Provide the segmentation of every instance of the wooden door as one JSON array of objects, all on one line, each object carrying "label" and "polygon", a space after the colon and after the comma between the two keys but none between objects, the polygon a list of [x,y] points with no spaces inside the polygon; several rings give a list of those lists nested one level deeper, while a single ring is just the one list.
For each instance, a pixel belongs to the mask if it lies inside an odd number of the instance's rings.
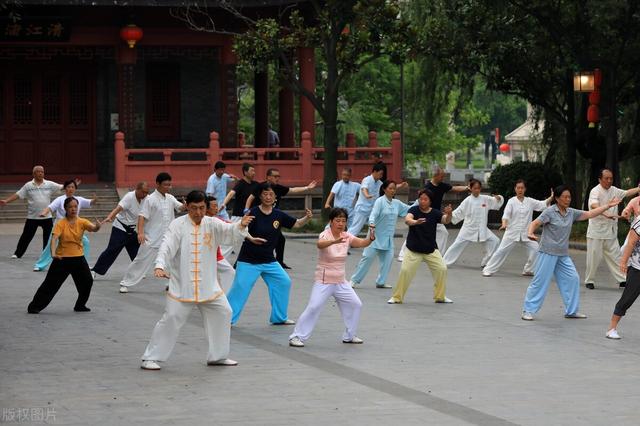
[{"label": "wooden door", "polygon": [[43,164],[47,173],[75,175],[95,172],[95,72],[88,67],[66,66],[45,66],[25,65],[6,69],[0,73],[3,77],[0,90],[2,97],[0,139],[0,152],[5,154],[2,174],[30,174],[34,165]]}]

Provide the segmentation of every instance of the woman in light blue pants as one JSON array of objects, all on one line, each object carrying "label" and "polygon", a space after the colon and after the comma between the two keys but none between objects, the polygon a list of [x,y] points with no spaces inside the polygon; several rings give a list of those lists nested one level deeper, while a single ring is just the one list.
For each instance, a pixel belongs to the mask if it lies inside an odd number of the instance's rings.
[{"label": "woman in light blue pants", "polygon": [[585,314],[579,313],[580,283],[580,278],[568,252],[568,242],[573,222],[586,220],[604,213],[608,209],[620,203],[619,199],[614,199],[607,205],[598,207],[589,211],[584,211],[571,208],[571,191],[566,185],[560,185],[553,191],[555,204],[544,210],[540,216],[529,225],[528,232],[528,237],[533,240],[539,240],[534,231],[539,227],[543,226],[538,255],[535,265],[534,276],[527,290],[523,307],[522,319],[528,321],[533,320],[533,315],[540,310],[547,292],[551,280],[554,276],[565,305],[565,318],[586,318]]},{"label": "woman in light blue pants", "polygon": [[369,226],[370,232],[375,232],[375,240],[363,251],[363,255],[357,266],[355,273],[351,276],[351,283],[353,287],[356,287],[362,282],[369,270],[375,257],[378,257],[380,265],[379,273],[376,279],[376,288],[392,288],[386,282],[393,258],[394,254],[394,245],[393,240],[397,218],[406,216],[410,206],[394,198],[396,191],[396,185],[394,181],[387,180],[382,185],[380,191],[384,194],[375,201],[373,209],[369,218]]}]

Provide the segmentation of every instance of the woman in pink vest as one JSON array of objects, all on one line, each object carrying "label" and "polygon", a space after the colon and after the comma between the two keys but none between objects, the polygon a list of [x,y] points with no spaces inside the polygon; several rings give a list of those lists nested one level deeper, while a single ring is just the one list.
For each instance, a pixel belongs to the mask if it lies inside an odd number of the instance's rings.
[{"label": "woman in pink vest", "polygon": [[327,300],[331,295],[335,298],[342,315],[346,327],[342,339],[343,343],[362,344],[363,340],[356,336],[357,329],[362,303],[357,295],[345,277],[345,263],[349,247],[359,248],[368,247],[375,238],[373,230],[367,238],[361,239],[345,231],[349,214],[342,208],[333,208],[329,215],[329,228],[320,234],[317,244],[319,250],[317,267],[315,273],[315,280],[308,305],[298,319],[296,326],[288,341],[291,347],[303,347],[306,340],[310,337],[321,312]]}]

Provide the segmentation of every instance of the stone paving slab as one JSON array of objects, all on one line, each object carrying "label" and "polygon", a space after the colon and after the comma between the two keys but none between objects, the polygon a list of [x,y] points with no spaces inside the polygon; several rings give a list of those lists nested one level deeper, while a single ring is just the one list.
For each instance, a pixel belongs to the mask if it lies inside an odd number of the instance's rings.
[{"label": "stone paving slab", "polygon": [[[607,424],[637,425],[640,339],[640,307],[632,308],[621,324],[622,341],[611,341],[603,338],[611,312],[621,292],[601,264],[596,291],[582,290],[581,310],[590,316],[585,320],[565,320],[557,288],[551,288],[544,307],[532,323],[519,320],[522,301],[529,279],[519,275],[527,252],[517,247],[502,271],[490,278],[480,276],[480,247],[470,247],[450,270],[447,295],[456,302],[450,306],[431,302],[432,279],[425,268],[416,278],[403,305],[386,305],[391,290],[374,289],[375,271],[370,271],[358,293],[364,305],[358,334],[366,340],[364,345],[340,344],[342,324],[336,303],[328,303],[306,348],[296,349],[286,346],[291,327],[268,326],[269,307],[266,287],[258,283],[232,336],[231,357],[241,362],[238,367],[225,368],[205,366],[206,345],[200,314],[195,311],[183,329],[171,358],[158,373],[139,370],[139,358],[164,307],[164,281],[148,278],[126,295],[118,294],[118,283],[129,261],[123,253],[106,277],[96,279],[89,304],[92,313],[73,313],[76,291],[69,279],[49,307],[39,315],[28,315],[25,308],[45,274],[30,271],[38,253],[35,238],[23,260],[9,260],[21,228],[0,227],[0,422],[13,423],[17,408],[54,411],[47,423],[80,425],[97,424],[181,425],[186,424],[334,424],[524,425]],[[314,240],[289,239],[285,259],[293,268],[290,316],[296,319],[307,303],[317,256]],[[109,229],[91,235],[93,260],[107,244]],[[347,265],[348,274],[354,270],[362,250],[353,250]],[[584,272],[584,252],[571,251],[580,273]],[[394,262],[390,275],[393,285],[401,264]],[[33,416],[20,423],[42,423]]]}]

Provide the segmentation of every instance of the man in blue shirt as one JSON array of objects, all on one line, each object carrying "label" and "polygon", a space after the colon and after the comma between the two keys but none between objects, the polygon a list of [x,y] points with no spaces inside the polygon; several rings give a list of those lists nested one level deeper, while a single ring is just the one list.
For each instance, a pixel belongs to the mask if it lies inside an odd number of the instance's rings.
[{"label": "man in blue shirt", "polygon": [[347,227],[351,226],[353,222],[353,215],[354,205],[360,189],[360,184],[356,182],[351,182],[352,168],[344,168],[341,173],[341,179],[334,184],[326,201],[324,206],[327,210],[331,208],[331,203],[333,200],[333,208],[342,208],[346,210],[348,214],[348,222]]},{"label": "man in blue shirt", "polygon": [[[228,183],[237,180],[236,176],[226,173],[225,174],[226,164],[221,161],[217,161],[214,166],[214,172],[208,179],[205,193],[209,196],[213,197],[217,200],[224,200],[227,194]],[[228,221],[229,217],[226,207],[224,205],[218,212],[216,216],[222,219]]]},{"label": "man in blue shirt", "polygon": [[361,184],[359,196],[353,211],[353,221],[347,232],[357,236],[368,219],[374,204],[379,195],[380,188],[383,183],[381,179],[385,171],[385,165],[380,162],[373,165],[371,174],[363,179]]}]

